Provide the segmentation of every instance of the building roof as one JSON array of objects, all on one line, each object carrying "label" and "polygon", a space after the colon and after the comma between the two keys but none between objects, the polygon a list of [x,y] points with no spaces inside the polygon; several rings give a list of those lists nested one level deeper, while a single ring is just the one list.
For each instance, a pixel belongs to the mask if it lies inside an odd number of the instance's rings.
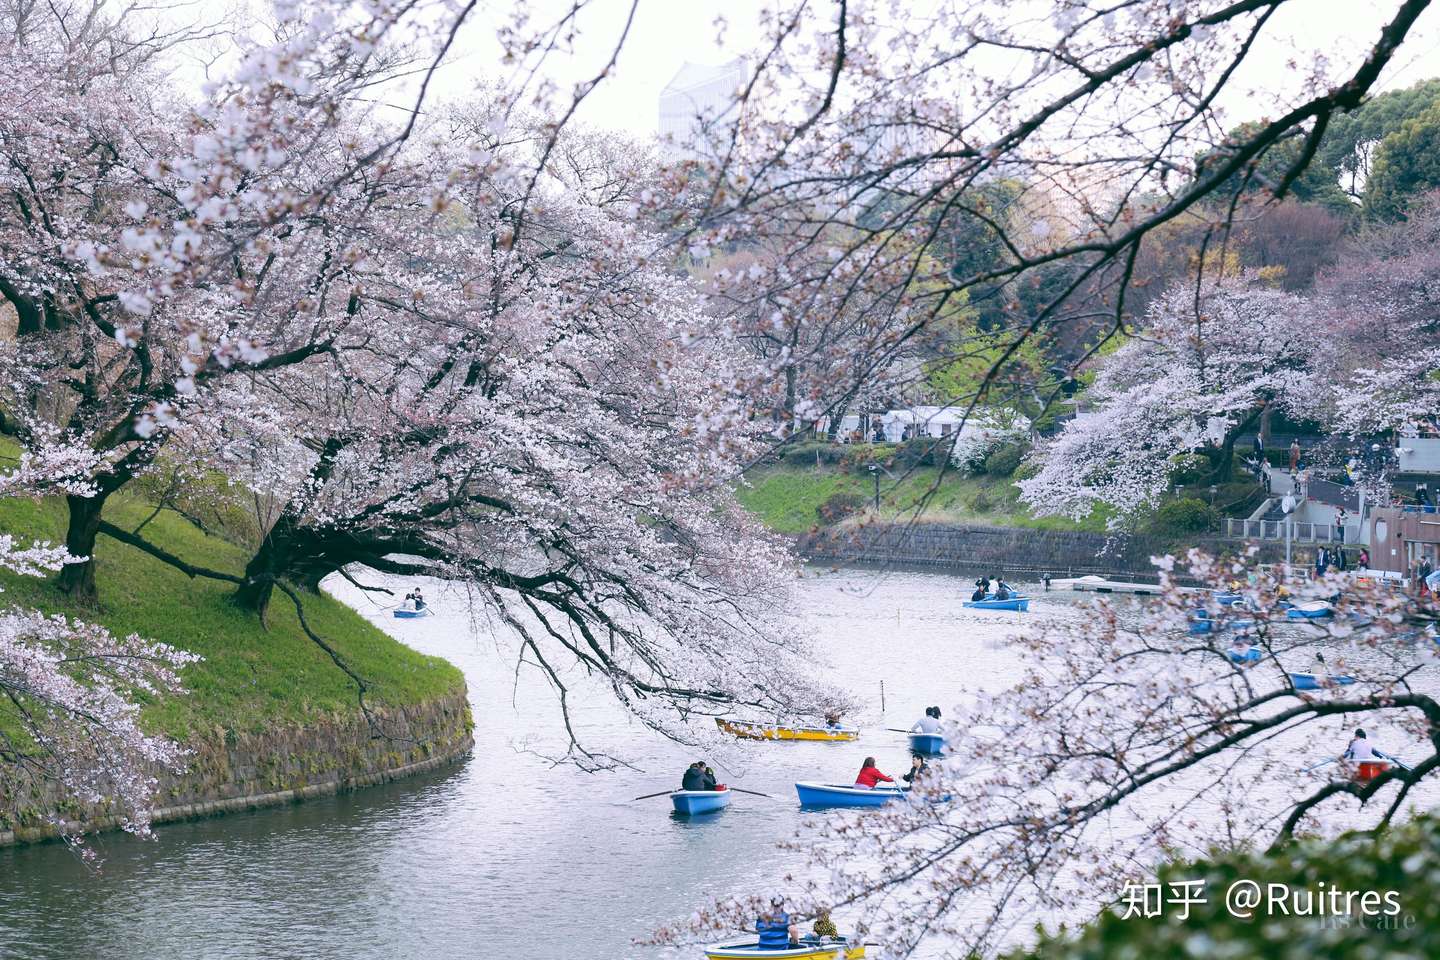
[{"label": "building roof", "polygon": [[685,62],[661,92],[662,97],[683,93],[718,82],[737,80],[747,74],[747,64],[743,57],[718,65],[708,65]]}]

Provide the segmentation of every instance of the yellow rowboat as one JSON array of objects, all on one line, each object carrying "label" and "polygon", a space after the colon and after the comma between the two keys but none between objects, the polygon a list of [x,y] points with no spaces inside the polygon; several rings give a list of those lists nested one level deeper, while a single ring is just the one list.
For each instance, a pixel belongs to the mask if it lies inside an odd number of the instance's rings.
[{"label": "yellow rowboat", "polygon": [[858,728],[846,726],[825,727],[815,726],[790,726],[756,723],[716,718],[716,723],[721,730],[740,738],[763,740],[823,741],[833,742],[858,740],[860,733]]},{"label": "yellow rowboat", "polygon": [[842,939],[808,943],[787,949],[763,949],[753,942],[724,946],[705,948],[707,960],[751,960],[756,957],[768,960],[862,960],[865,956],[865,944],[850,946]]}]

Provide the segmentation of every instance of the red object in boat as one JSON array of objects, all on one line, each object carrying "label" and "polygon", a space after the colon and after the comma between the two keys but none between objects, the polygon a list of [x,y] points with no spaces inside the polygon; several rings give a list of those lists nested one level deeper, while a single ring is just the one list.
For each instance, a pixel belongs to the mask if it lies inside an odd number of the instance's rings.
[{"label": "red object in boat", "polygon": [[1374,779],[1386,771],[1389,765],[1387,761],[1364,761],[1359,764],[1357,779],[1362,782],[1368,782]]}]

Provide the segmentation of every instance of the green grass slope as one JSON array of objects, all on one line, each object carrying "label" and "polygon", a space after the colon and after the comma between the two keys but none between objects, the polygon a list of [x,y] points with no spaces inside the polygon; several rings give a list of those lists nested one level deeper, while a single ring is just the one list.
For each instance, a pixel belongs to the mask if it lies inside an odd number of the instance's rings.
[{"label": "green grass slope", "polygon": [[[917,467],[881,476],[879,519],[912,519],[923,502],[919,521],[1044,529],[1105,531],[1105,517],[1097,511],[1079,523],[1063,517],[1034,517],[1018,499],[1019,492],[1012,477],[962,476],[950,469],[942,477],[936,467]],[[872,500],[875,488],[871,475],[861,467],[776,465],[764,466],[750,471],[736,493],[741,503],[775,531],[788,534],[804,533],[821,524],[819,507],[836,494],[854,494]],[[873,519],[877,515],[868,507],[866,515]]]},{"label": "green grass slope", "polygon": [[[73,605],[46,580],[0,572],[0,603],[16,604],[102,624],[118,634],[136,633],[203,656],[205,660],[184,669],[187,695],[147,703],[144,716],[147,727],[183,740],[194,730],[257,731],[273,723],[359,712],[355,686],[301,630],[291,601],[277,593],[264,623],[230,604],[231,583],[193,579],[137,550],[102,536],[96,550],[99,609]],[[376,706],[405,706],[461,689],[464,682],[458,669],[440,658],[423,656],[393,639],[333,598],[302,593],[308,621],[371,686],[366,699]],[[168,510],[144,527],[143,536],[190,563],[239,575],[248,559],[244,548],[205,533]],[[22,542],[33,539],[63,542],[65,511],[60,501],[0,500],[0,531],[12,533]],[[106,507],[106,520],[132,531],[153,511],[149,503],[116,495]]]}]

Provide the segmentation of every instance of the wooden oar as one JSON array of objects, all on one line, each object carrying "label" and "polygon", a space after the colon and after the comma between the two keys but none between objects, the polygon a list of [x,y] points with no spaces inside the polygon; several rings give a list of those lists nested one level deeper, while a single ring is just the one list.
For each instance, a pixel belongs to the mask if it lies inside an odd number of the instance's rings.
[{"label": "wooden oar", "polygon": [[1337,758],[1331,758],[1305,768],[1299,772],[1309,772],[1331,763],[1337,762]]},{"label": "wooden oar", "polygon": [[1377,750],[1373,750],[1376,756],[1393,764],[1407,772],[1412,770],[1412,766],[1392,755]]},{"label": "wooden oar", "polygon": [[754,795],[770,799],[776,799],[771,795],[756,791],[739,788],[731,786],[727,786],[727,790],[730,791]]},{"label": "wooden oar", "polygon": [[635,800],[640,800],[652,798],[664,795],[668,795],[677,792],[674,790],[668,790],[633,798]]},{"label": "wooden oar", "polygon": [[884,728],[890,732],[898,732],[904,734],[909,734],[915,731],[905,729],[895,728]]}]

